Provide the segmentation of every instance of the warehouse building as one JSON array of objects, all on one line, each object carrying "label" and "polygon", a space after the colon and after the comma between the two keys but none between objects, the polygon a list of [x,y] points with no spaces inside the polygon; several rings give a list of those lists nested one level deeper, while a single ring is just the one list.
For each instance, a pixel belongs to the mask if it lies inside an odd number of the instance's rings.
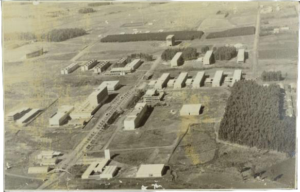
[{"label": "warehouse building", "polygon": [[27,59],[37,57],[41,55],[43,55],[44,51],[43,52],[43,48],[38,48],[33,51],[30,51],[30,52],[26,54],[26,57]]},{"label": "warehouse building", "polygon": [[166,42],[167,46],[174,46],[175,44],[175,36],[173,35],[168,35],[166,38]]},{"label": "warehouse building", "polygon": [[111,63],[108,61],[103,61],[105,62],[100,62],[100,64],[99,64],[93,68],[93,72],[97,74],[98,74],[102,73],[108,69]]},{"label": "warehouse building", "polygon": [[212,50],[208,50],[210,51],[207,51],[203,59],[203,64],[205,65],[209,65],[213,63],[214,61],[213,51]]},{"label": "warehouse building", "polygon": [[223,76],[223,71],[216,71],[212,84],[212,87],[220,87],[222,82]]},{"label": "warehouse building", "polygon": [[89,61],[83,65],[81,67],[81,71],[87,71],[91,69],[98,64],[98,61],[96,60],[91,60]]},{"label": "warehouse building", "polygon": [[202,86],[203,86],[205,78],[205,72],[203,71],[199,71],[201,72],[198,72],[193,82],[192,87],[192,88],[196,89],[201,87]]},{"label": "warehouse building", "polygon": [[140,59],[134,59],[133,61],[128,64],[125,68],[129,68],[130,69],[133,71],[134,71],[142,64],[142,60]]},{"label": "warehouse building", "polygon": [[73,63],[71,64],[65,68],[61,70],[61,74],[64,75],[70,74],[71,73],[76,70],[79,66],[78,63]]},{"label": "warehouse building", "polygon": [[117,173],[118,169],[117,170],[117,166],[107,166],[103,169],[105,170],[100,174],[100,178],[103,179],[110,179],[114,177]]},{"label": "warehouse building", "polygon": [[162,100],[163,97],[165,93],[162,91],[159,92],[155,89],[148,89],[143,97],[143,101],[148,104],[154,104]]},{"label": "warehouse building", "polygon": [[20,126],[26,126],[31,121],[39,114],[41,110],[39,109],[33,109],[31,110],[15,122]]},{"label": "warehouse building", "polygon": [[28,170],[28,174],[45,174],[49,172],[50,168],[47,166],[43,166],[45,167],[29,167]]},{"label": "warehouse building", "polygon": [[68,106],[64,105],[66,106],[61,106],[56,113],[51,116],[49,120],[49,125],[52,127],[58,127],[62,125],[68,121],[69,115],[74,109],[74,107],[72,106]]},{"label": "warehouse building", "polygon": [[242,75],[242,70],[235,70],[232,78],[231,86],[233,86],[235,82],[239,81],[240,79],[241,81]]},{"label": "warehouse building", "polygon": [[165,167],[164,164],[142,164],[139,169],[136,175],[137,178],[145,178],[158,177],[162,177],[165,171]]},{"label": "warehouse building", "polygon": [[181,109],[180,112],[180,116],[195,116],[200,115],[202,105],[201,107],[201,104],[184,104]]},{"label": "warehouse building", "polygon": [[49,159],[43,159],[40,161],[40,165],[43,166],[54,166],[58,163],[58,159],[56,158],[51,158]]},{"label": "warehouse building", "polygon": [[126,63],[127,65],[127,57],[124,57],[122,58],[115,63],[114,66],[114,67],[118,68],[122,68],[125,67]]},{"label": "warehouse building", "polygon": [[56,156],[58,156],[62,154],[61,152],[53,151],[42,151],[37,155],[37,159],[51,159]]},{"label": "warehouse building", "polygon": [[110,70],[110,74],[108,75],[125,75],[132,72],[132,69],[130,68],[124,67],[120,67],[122,68],[113,68]]},{"label": "warehouse building", "polygon": [[103,87],[107,87],[107,90],[110,91],[116,91],[120,86],[119,80],[115,81],[103,81],[97,88],[97,89],[101,89]]},{"label": "warehouse building", "polygon": [[170,78],[170,74],[168,73],[163,73],[159,79],[157,81],[154,86],[155,89],[162,89],[167,86],[167,84]]},{"label": "warehouse building", "polygon": [[182,52],[177,52],[173,58],[172,57],[171,63],[171,67],[176,67],[182,65],[184,61],[182,57]]},{"label": "warehouse building", "polygon": [[98,161],[96,162],[92,162],[86,170],[82,175],[81,178],[84,179],[90,179],[92,174],[95,174],[96,178],[100,178],[100,175],[99,174],[103,172],[103,170],[108,163],[109,163],[109,160],[107,159],[101,158],[103,159],[98,159]]},{"label": "warehouse building", "polygon": [[240,49],[238,50],[237,59],[237,63],[244,63],[245,61],[245,50],[244,49]]},{"label": "warehouse building", "polygon": [[75,107],[75,110],[71,112],[70,117],[71,115],[72,120],[75,119],[89,119],[100,107],[106,101],[108,97],[108,94],[107,87],[99,87],[101,88],[97,89],[89,95],[87,99],[77,107]]},{"label": "warehouse building", "polygon": [[180,73],[180,74],[176,80],[174,84],[174,89],[179,89],[185,86],[185,81],[187,80],[188,74],[187,72],[184,72]]},{"label": "warehouse building", "polygon": [[10,121],[15,121],[20,118],[24,115],[31,110],[30,108],[26,107],[19,109],[15,111],[11,112],[7,115],[7,120]]},{"label": "warehouse building", "polygon": [[128,115],[124,121],[124,129],[127,130],[133,130],[137,128],[140,124],[143,118],[147,111],[147,104],[145,103],[137,103],[132,112]]}]

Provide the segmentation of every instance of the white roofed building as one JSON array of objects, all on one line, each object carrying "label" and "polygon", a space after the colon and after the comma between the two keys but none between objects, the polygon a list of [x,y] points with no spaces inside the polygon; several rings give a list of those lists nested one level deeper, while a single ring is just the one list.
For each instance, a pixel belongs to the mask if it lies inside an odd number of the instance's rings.
[{"label": "white roofed building", "polygon": [[168,73],[163,73],[160,78],[159,78],[154,86],[155,89],[162,89],[167,86],[167,84],[170,78],[170,74]]},{"label": "white roofed building", "polygon": [[232,78],[231,86],[233,86],[235,82],[239,81],[240,79],[241,81],[242,75],[242,70],[235,70]]},{"label": "white roofed building", "polygon": [[145,114],[147,111],[147,104],[145,103],[137,103],[132,112],[129,113],[124,121],[124,129],[127,130],[133,130],[138,127]]},{"label": "white roofed building", "polygon": [[203,86],[205,79],[205,72],[203,71],[199,71],[201,72],[198,72],[193,82],[192,87],[194,89],[201,88],[199,87]]},{"label": "white roofed building", "polygon": [[237,63],[244,63],[245,61],[245,49],[240,49],[238,50],[237,59]]},{"label": "white roofed building", "polygon": [[179,89],[185,86],[185,81],[186,81],[188,77],[188,73],[186,72],[181,72],[177,79],[176,80],[174,84],[174,89]]},{"label": "white roofed building", "polygon": [[213,77],[212,87],[220,87],[222,82],[223,76],[223,71],[216,71],[214,78]]},{"label": "white roofed building", "polygon": [[180,112],[180,116],[195,116],[200,115],[200,113],[202,105],[200,104],[184,104],[181,109]]},{"label": "white roofed building", "polygon": [[163,164],[142,164],[139,168],[137,173],[136,176],[138,178],[145,178],[158,177],[162,177],[162,176],[164,173],[165,169],[165,165]]},{"label": "white roofed building", "polygon": [[173,58],[172,57],[171,63],[171,67],[176,67],[182,65],[184,60],[183,60],[182,56],[182,52],[177,52]]},{"label": "white roofed building", "polygon": [[213,51],[212,50],[208,50],[205,55],[203,59],[203,63],[204,65],[208,65],[212,64],[213,60]]}]

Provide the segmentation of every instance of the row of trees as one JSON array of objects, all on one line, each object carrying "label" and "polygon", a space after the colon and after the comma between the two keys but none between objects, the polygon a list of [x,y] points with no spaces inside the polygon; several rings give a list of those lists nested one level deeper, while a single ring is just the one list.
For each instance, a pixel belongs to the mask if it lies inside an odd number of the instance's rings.
[{"label": "row of trees", "polygon": [[4,39],[5,41],[12,40],[23,40],[27,41],[29,40],[33,40],[37,39],[36,35],[34,33],[26,32],[17,32],[13,33],[5,33],[4,35]]},{"label": "row of trees", "polygon": [[77,11],[82,14],[91,13],[92,13],[96,11],[92,8],[82,8]]},{"label": "row of trees", "polygon": [[214,54],[216,60],[229,60],[233,58],[234,57],[236,57],[237,53],[237,52],[235,47],[231,47],[221,46],[223,47],[219,47],[215,49]]},{"label": "row of trees", "polygon": [[129,55],[127,58],[127,62],[129,62],[133,59],[134,59],[138,58],[143,59],[147,61],[153,61],[153,55],[149,54],[141,53],[136,53]]},{"label": "row of trees", "polygon": [[253,81],[238,81],[232,88],[232,93],[228,100],[224,116],[221,122],[219,133],[219,139],[224,140],[243,145],[265,149],[270,149],[289,153],[293,153],[295,150],[295,118],[287,117],[285,116],[281,117],[280,112],[282,112],[282,105],[281,103],[283,95],[279,86],[277,85],[271,85],[268,87],[264,87],[259,85]]},{"label": "row of trees", "polygon": [[80,36],[85,35],[86,33],[86,31],[84,29],[80,28],[68,28],[64,29],[54,29],[43,35],[42,34],[42,39],[45,39],[46,41],[55,42],[65,41],[65,40]]},{"label": "row of trees", "polygon": [[283,79],[281,71],[263,71],[263,73],[261,75],[261,79],[264,81],[279,81],[283,80]]},{"label": "row of trees", "polygon": [[192,47],[189,47],[185,48],[179,48],[171,49],[167,49],[162,53],[161,58],[166,61],[170,60],[174,57],[177,52],[182,52],[182,57],[184,60],[188,60],[195,59],[198,57],[197,49]]}]

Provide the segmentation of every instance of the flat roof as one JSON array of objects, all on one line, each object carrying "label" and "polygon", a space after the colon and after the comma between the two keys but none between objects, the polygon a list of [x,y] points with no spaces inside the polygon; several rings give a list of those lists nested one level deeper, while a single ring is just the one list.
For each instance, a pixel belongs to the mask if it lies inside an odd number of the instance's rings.
[{"label": "flat roof", "polygon": [[239,49],[238,52],[238,56],[237,54],[238,61],[244,61],[244,54],[245,50],[243,49]]},{"label": "flat roof", "polygon": [[178,83],[182,83],[184,80],[188,75],[188,73],[186,72],[181,72],[177,79],[176,79],[175,83],[177,84]]},{"label": "flat roof", "polygon": [[97,162],[92,162],[94,163],[91,163],[84,173],[83,172],[82,177],[84,177],[88,178],[94,170],[95,168],[98,164]]},{"label": "flat roof", "polygon": [[180,112],[194,112],[198,113],[200,110],[202,105],[200,104],[184,104],[181,109]]},{"label": "flat roof", "polygon": [[166,39],[170,39],[174,37],[174,35],[172,33],[170,36],[169,34],[166,38]]},{"label": "flat roof", "polygon": [[74,67],[79,65],[77,64],[79,63],[72,63],[65,68],[65,69],[69,69]]},{"label": "flat roof", "polygon": [[165,165],[163,164],[142,164],[139,169],[137,173],[137,175],[138,175],[142,174],[140,175],[155,173],[161,174],[162,171]]},{"label": "flat roof", "polygon": [[58,111],[61,112],[69,112],[74,109],[74,106],[68,105],[63,105],[59,107]]},{"label": "flat roof", "polygon": [[206,60],[210,59],[211,55],[212,57],[213,51],[212,50],[208,50],[205,55],[203,59]]},{"label": "flat roof", "polygon": [[201,72],[198,72],[194,80],[193,85],[199,85],[203,78],[204,78],[205,72],[203,71],[199,71]]},{"label": "flat roof", "polygon": [[102,172],[102,170],[107,164],[109,160],[104,158],[102,159],[100,159],[102,160],[98,162],[98,164],[94,170],[96,172]]},{"label": "flat roof", "polygon": [[104,169],[104,170],[102,174],[106,175],[104,174],[111,174],[109,175],[114,174],[115,170],[116,172],[117,166],[106,166]]},{"label": "flat roof", "polygon": [[216,71],[213,81],[214,82],[220,82],[222,78],[223,74],[223,71]]},{"label": "flat roof", "polygon": [[17,121],[18,123],[22,123],[26,121],[30,118],[32,118],[30,117],[40,111],[40,109],[33,109],[27,113],[22,117],[18,120]]},{"label": "flat roof", "polygon": [[145,94],[145,95],[150,96],[151,96],[155,95],[156,91],[156,89],[148,89]]},{"label": "flat roof", "polygon": [[182,56],[182,52],[177,52],[172,59],[171,63],[172,61],[176,61]]}]

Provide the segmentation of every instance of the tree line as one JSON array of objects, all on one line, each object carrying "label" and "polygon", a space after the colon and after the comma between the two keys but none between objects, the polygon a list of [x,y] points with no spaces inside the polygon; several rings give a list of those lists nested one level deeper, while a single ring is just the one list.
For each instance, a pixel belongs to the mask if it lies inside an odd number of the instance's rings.
[{"label": "tree line", "polygon": [[295,149],[295,133],[296,121],[294,117],[281,116],[283,95],[282,90],[278,85],[271,85],[267,87],[262,86],[251,80],[240,81],[234,84],[232,88],[232,93],[228,100],[224,115],[220,125],[219,134],[219,139],[251,147],[256,147],[262,149],[270,149],[290,153],[294,153]]},{"label": "tree line", "polygon": [[263,71],[263,73],[261,75],[261,79],[264,81],[279,81],[283,80],[283,79],[281,71]]},{"label": "tree line", "polygon": [[198,55],[197,50],[197,49],[192,47],[189,47],[185,48],[181,48],[167,49],[162,53],[161,58],[166,61],[170,60],[174,57],[177,52],[182,52],[182,56],[183,60],[189,60],[196,59]]}]

